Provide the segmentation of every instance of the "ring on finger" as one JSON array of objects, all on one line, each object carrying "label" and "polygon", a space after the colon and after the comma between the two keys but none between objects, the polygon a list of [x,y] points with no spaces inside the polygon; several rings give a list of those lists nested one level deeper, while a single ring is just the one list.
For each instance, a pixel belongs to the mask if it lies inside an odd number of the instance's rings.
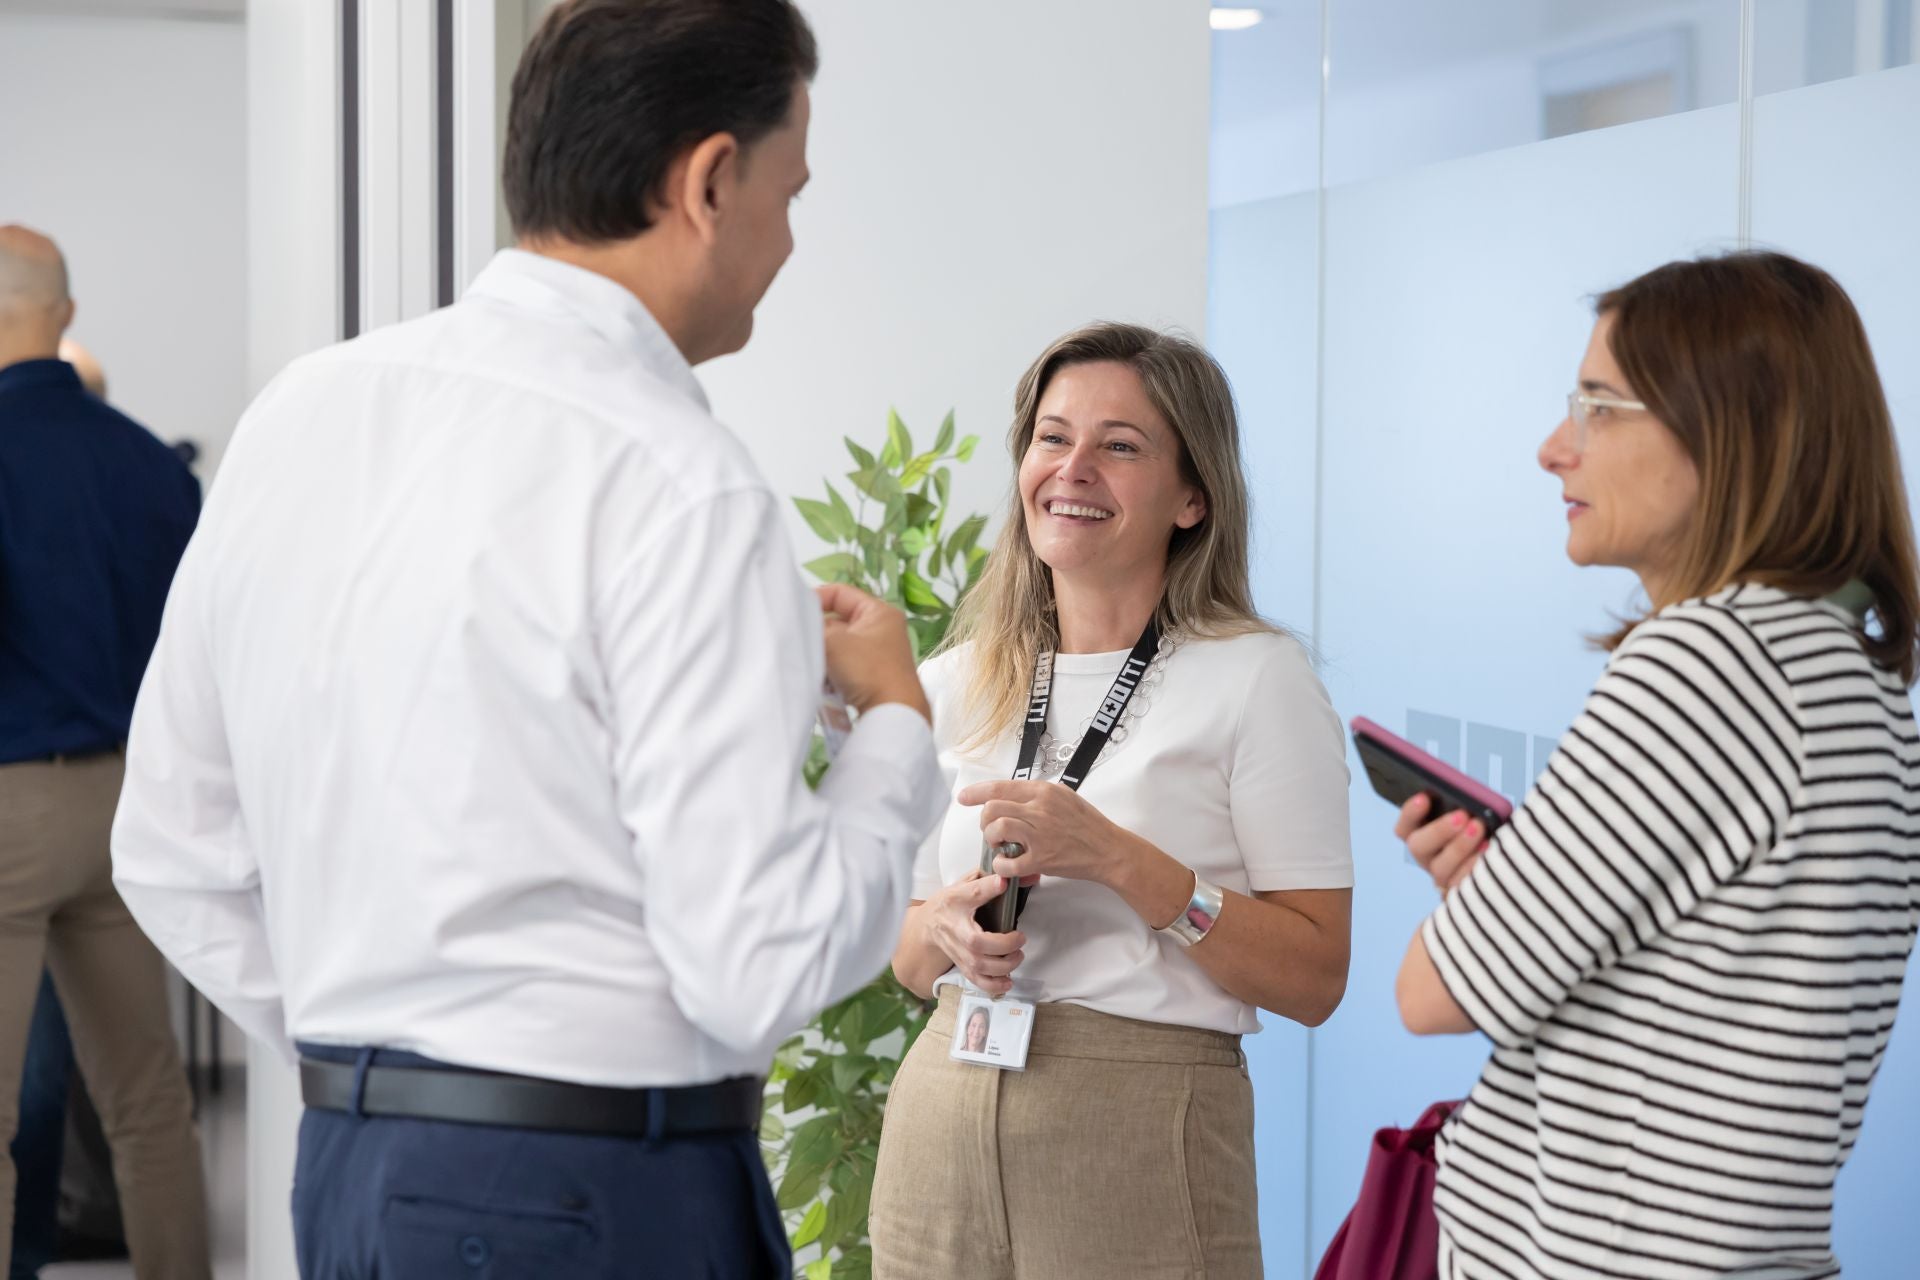
[{"label": "ring on finger", "polygon": [[1026,849],[1024,845],[1018,842],[1009,841],[994,845],[993,850],[996,855],[1010,857],[1018,857],[1025,853]]}]

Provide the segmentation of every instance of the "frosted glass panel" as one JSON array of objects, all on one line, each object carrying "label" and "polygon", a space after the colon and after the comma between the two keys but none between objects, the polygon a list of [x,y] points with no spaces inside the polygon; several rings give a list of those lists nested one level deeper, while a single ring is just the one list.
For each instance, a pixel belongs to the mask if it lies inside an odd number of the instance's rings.
[{"label": "frosted glass panel", "polygon": [[[1809,259],[1832,272],[1852,296],[1866,323],[1902,445],[1911,503],[1920,497],[1920,360],[1920,237],[1915,237],[1916,209],[1920,209],[1920,166],[1914,163],[1914,135],[1920,128],[1920,66],[1909,66],[1763,97],[1755,102],[1753,145],[1753,232],[1757,241]],[[1912,1245],[1905,1228],[1911,1217],[1914,1152],[1920,1149],[1920,1005],[1911,971],[1893,1042],[1880,1069],[1859,1142],[1837,1186],[1835,1250],[1850,1276],[1913,1275]],[[1765,37],[1770,5],[1756,34]]]},{"label": "frosted glass panel", "polygon": [[[1211,219],[1208,329],[1211,348],[1234,384],[1253,505],[1255,604],[1265,615],[1305,636],[1312,623],[1317,278],[1317,196],[1309,193],[1215,209]],[[1244,1042],[1257,1095],[1256,1136],[1262,1239],[1270,1275],[1294,1274],[1305,1248],[1306,1147],[1310,1099],[1308,1087],[1308,1032],[1300,1025],[1267,1013],[1264,1032]]]},{"label": "frosted glass panel", "polygon": [[1215,208],[1315,189],[1318,181],[1318,142],[1321,32],[1318,2],[1269,7],[1256,27],[1213,33],[1210,156],[1210,206]]},{"label": "frosted glass panel", "polygon": [[[1635,584],[1618,570],[1577,570],[1566,561],[1560,483],[1537,468],[1534,451],[1561,416],[1592,322],[1590,295],[1667,260],[1726,245],[1736,227],[1738,111],[1728,106],[1496,152],[1332,190],[1327,202],[1321,646],[1337,707],[1406,732],[1513,796],[1522,794],[1596,678],[1602,659],[1580,639],[1630,604]],[[1433,888],[1391,836],[1392,808],[1371,793],[1355,760],[1352,798],[1357,882],[1352,973],[1344,1007],[1316,1036],[1311,1212],[1315,1248],[1322,1247],[1352,1201],[1373,1129],[1411,1122],[1431,1100],[1462,1096],[1487,1056],[1481,1037],[1413,1038],[1400,1027],[1391,986],[1412,930],[1434,904]],[[1596,197],[1595,174],[1632,175],[1633,200]]]},{"label": "frosted glass panel", "polygon": [[1737,101],[1739,0],[1488,0],[1444,5],[1395,0],[1334,0],[1329,28],[1330,91],[1326,116],[1326,181],[1335,186],[1424,164]]},{"label": "frosted glass panel", "polygon": [[1920,37],[1915,28],[1915,0],[1756,0],[1754,75],[1756,93],[1762,95],[1908,65],[1920,60]]},{"label": "frosted glass panel", "polygon": [[[1256,508],[1256,587],[1263,608],[1291,624],[1311,622],[1340,713],[1371,715],[1518,799],[1579,707],[1603,660],[1581,640],[1637,601],[1630,577],[1568,565],[1558,483],[1535,466],[1536,445],[1558,419],[1591,323],[1590,296],[1669,259],[1735,247],[1741,217],[1738,0],[1485,0],[1440,7],[1399,0],[1326,0],[1326,116],[1306,68],[1320,5],[1269,6],[1261,28],[1217,36],[1209,337],[1242,402]],[[1920,243],[1913,231],[1920,186],[1912,139],[1920,127],[1920,0],[1754,0],[1750,204],[1752,238],[1827,266],[1853,294],[1869,327],[1907,457],[1920,454]],[[1355,948],[1347,1000],[1331,1022],[1310,1034],[1280,1027],[1248,1043],[1259,1097],[1263,1229],[1269,1275],[1306,1275],[1354,1196],[1372,1131],[1468,1089],[1486,1055],[1482,1038],[1416,1039],[1400,1030],[1390,988],[1401,954],[1434,894],[1390,834],[1391,810],[1368,791],[1355,761]],[[1859,1148],[1840,1181],[1835,1244],[1851,1275],[1907,1274],[1911,1153],[1920,1146],[1920,1013],[1907,1010],[1882,1068]],[[1304,1156],[1296,1125],[1303,1108],[1312,1121]]]},{"label": "frosted glass panel", "polygon": [[1304,633],[1311,627],[1317,301],[1315,196],[1310,193],[1216,210],[1211,219],[1210,346],[1232,380],[1240,416],[1248,472],[1254,500],[1255,586],[1259,606],[1268,617]]}]

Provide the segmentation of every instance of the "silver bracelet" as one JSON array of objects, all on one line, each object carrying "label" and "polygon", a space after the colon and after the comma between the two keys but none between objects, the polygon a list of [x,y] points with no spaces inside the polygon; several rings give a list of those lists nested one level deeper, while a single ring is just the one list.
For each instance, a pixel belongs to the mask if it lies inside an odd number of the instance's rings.
[{"label": "silver bracelet", "polygon": [[1215,924],[1223,905],[1224,891],[1218,886],[1204,879],[1194,872],[1194,885],[1189,899],[1179,915],[1169,925],[1156,929],[1157,933],[1173,937],[1182,946],[1191,947],[1203,939]]}]

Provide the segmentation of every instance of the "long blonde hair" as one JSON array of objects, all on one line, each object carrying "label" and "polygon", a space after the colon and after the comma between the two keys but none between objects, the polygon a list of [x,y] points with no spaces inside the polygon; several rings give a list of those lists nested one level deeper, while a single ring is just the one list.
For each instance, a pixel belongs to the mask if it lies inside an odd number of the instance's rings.
[{"label": "long blonde hair", "polygon": [[1179,441],[1182,479],[1203,493],[1207,513],[1196,527],[1171,531],[1164,594],[1156,616],[1162,631],[1212,637],[1280,630],[1255,613],[1249,579],[1249,503],[1231,387],[1217,362],[1194,342],[1137,325],[1107,322],[1089,325],[1057,339],[1026,371],[1017,388],[1008,445],[1015,472],[1000,534],[981,577],[959,606],[942,650],[972,643],[971,674],[964,700],[969,726],[962,743],[967,750],[986,745],[1017,722],[1025,712],[1035,655],[1059,646],[1058,619],[1051,571],[1037,556],[1028,537],[1019,490],[1019,468],[1033,436],[1040,402],[1053,377],[1067,366],[1109,362],[1125,365],[1138,376],[1151,404],[1172,427]]}]

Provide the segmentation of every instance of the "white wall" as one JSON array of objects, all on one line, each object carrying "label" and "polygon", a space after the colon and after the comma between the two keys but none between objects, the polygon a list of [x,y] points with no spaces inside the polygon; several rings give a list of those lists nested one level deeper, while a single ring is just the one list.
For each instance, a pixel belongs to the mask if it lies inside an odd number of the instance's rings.
[{"label": "white wall", "polygon": [[[964,509],[996,510],[1011,472],[1002,447],[1016,379],[1051,339],[1093,319],[1125,319],[1202,331],[1205,318],[1209,37],[1204,0],[1076,0],[955,6],[874,4],[867,0],[813,0],[804,4],[822,46],[809,153],[814,179],[795,210],[796,252],[760,309],[755,337],[745,352],[700,369],[718,415],[747,440],[777,490],[819,496],[820,477],[848,470],[842,435],[877,445],[894,405],[921,441],[955,408],[960,431],[983,437],[975,462],[956,471],[953,499]],[[796,518],[792,526],[806,549],[815,539]]]},{"label": "white wall", "polygon": [[67,255],[78,309],[72,335],[92,349],[106,369],[112,401],[164,438],[200,440],[210,464],[244,404],[247,303],[245,237],[245,36],[238,22],[0,12],[0,221],[26,222],[54,236]]}]

